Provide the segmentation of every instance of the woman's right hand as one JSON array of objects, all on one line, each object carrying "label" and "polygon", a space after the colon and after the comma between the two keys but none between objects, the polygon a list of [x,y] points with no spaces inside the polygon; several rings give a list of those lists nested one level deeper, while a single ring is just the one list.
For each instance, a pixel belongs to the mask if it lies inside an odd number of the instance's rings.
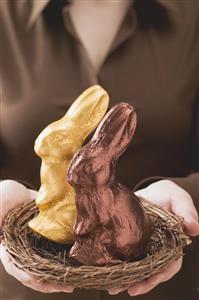
[{"label": "woman's right hand", "polygon": [[[73,288],[71,287],[60,286],[55,284],[50,283],[39,280],[34,276],[29,273],[25,272],[17,267],[16,266],[11,258],[8,253],[5,246],[1,242],[0,247],[1,261],[7,273],[14,277],[24,285],[40,292],[46,293],[59,292],[66,292],[68,293],[73,292]],[[31,200],[35,199],[36,195],[36,191],[28,189],[23,185],[13,180],[4,180],[0,182],[1,202],[0,226],[0,230],[1,230],[5,217],[7,213],[18,205]]]}]

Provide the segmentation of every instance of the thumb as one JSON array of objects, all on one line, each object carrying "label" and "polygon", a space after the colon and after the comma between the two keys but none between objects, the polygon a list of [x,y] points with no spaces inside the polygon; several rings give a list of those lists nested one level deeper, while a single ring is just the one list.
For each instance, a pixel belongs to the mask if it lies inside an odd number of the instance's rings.
[{"label": "thumb", "polygon": [[196,236],[199,235],[199,223],[193,218],[186,218],[185,220],[184,218],[184,223],[185,229],[188,235],[192,236]]},{"label": "thumb", "polygon": [[5,180],[0,183],[0,202],[1,206],[0,223],[0,227],[1,229],[2,225],[4,219],[8,212],[14,208],[18,205],[23,203],[26,201],[34,199],[35,195],[35,191],[27,189],[25,186],[20,183],[13,180]]},{"label": "thumb", "polygon": [[28,189],[29,193],[29,199],[26,200],[35,200],[38,193],[37,191],[30,189]]},{"label": "thumb", "polygon": [[193,202],[193,201],[190,195],[184,191],[183,192],[185,193],[176,193],[172,195],[171,200],[172,211],[178,216],[183,218],[183,221],[186,233],[191,236],[195,236],[199,235],[199,231],[198,214]]}]

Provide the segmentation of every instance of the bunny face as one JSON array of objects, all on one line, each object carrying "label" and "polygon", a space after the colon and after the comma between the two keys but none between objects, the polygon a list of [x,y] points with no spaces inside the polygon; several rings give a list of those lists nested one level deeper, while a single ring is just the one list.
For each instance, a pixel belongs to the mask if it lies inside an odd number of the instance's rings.
[{"label": "bunny face", "polygon": [[75,151],[79,149],[84,141],[88,135],[98,124],[104,115],[107,109],[108,105],[109,99],[108,95],[104,89],[96,85],[91,87],[82,93],[71,106],[63,118],[51,124],[42,131],[36,140],[35,145],[35,152],[42,158],[48,158],[53,160],[57,159],[64,160],[71,159]]},{"label": "bunny face", "polygon": [[99,123],[103,117],[108,107],[109,97],[106,91],[102,87],[95,85],[83,92],[71,106],[66,114],[67,117],[72,120],[74,125],[77,131],[81,131],[83,135],[87,136],[90,132],[94,130]]},{"label": "bunny face", "polygon": [[38,137],[35,143],[35,151],[39,156],[43,158],[47,158],[63,160],[70,159],[74,153],[80,146],[83,141],[81,136],[79,137],[78,133],[70,126],[71,122],[70,119],[65,126],[61,120],[53,123],[44,129]]},{"label": "bunny face", "polygon": [[84,186],[93,186],[93,187],[105,185],[113,180],[113,163],[110,163],[109,159],[103,154],[101,152],[95,151],[91,155],[88,143],[73,159],[73,161],[70,166],[68,172],[68,180],[71,184],[75,185]]}]

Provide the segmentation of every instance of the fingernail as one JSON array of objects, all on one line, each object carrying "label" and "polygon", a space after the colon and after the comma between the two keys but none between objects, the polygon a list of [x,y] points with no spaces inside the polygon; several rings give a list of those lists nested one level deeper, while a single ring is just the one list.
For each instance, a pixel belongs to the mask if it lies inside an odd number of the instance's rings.
[{"label": "fingernail", "polygon": [[115,295],[119,293],[119,291],[115,290],[110,290],[107,292],[111,295]]},{"label": "fingernail", "polygon": [[199,225],[198,221],[193,217],[189,218],[188,220],[188,217],[186,221],[189,223],[196,225]]},{"label": "fingernail", "polygon": [[129,295],[131,296],[135,296],[139,294],[139,293],[138,289],[137,291],[128,292]]},{"label": "fingernail", "polygon": [[74,291],[74,288],[67,288],[62,290],[64,291],[62,292],[71,293]]},{"label": "fingernail", "polygon": [[185,229],[188,234],[191,235],[198,235],[199,233],[199,223],[195,220],[189,221],[191,220],[185,222],[187,223],[183,224],[185,225]]},{"label": "fingernail", "polygon": [[120,293],[126,290],[126,288],[122,288],[120,289],[114,288],[116,289],[109,289],[108,291],[110,295],[115,295]]},{"label": "fingernail", "polygon": [[137,295],[139,293],[140,287],[138,286],[133,286],[129,288],[128,291],[129,295],[132,296]]}]

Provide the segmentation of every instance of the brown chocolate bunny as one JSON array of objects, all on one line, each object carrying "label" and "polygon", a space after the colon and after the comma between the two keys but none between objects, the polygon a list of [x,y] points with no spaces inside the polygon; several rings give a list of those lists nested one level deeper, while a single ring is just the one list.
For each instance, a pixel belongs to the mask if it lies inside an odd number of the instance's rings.
[{"label": "brown chocolate bunny", "polygon": [[91,141],[78,152],[73,158],[68,170],[68,179],[75,189],[76,195],[77,217],[75,227],[75,235],[76,241],[70,252],[70,256],[82,263],[88,265],[100,265],[113,264],[123,260],[133,260],[138,259],[146,254],[148,242],[152,232],[152,225],[149,218],[146,214],[139,199],[128,189],[115,179],[115,167],[118,157],[125,151],[133,136],[136,126],[136,114],[134,108],[126,103],[120,103],[112,108],[106,115],[98,127]]}]

